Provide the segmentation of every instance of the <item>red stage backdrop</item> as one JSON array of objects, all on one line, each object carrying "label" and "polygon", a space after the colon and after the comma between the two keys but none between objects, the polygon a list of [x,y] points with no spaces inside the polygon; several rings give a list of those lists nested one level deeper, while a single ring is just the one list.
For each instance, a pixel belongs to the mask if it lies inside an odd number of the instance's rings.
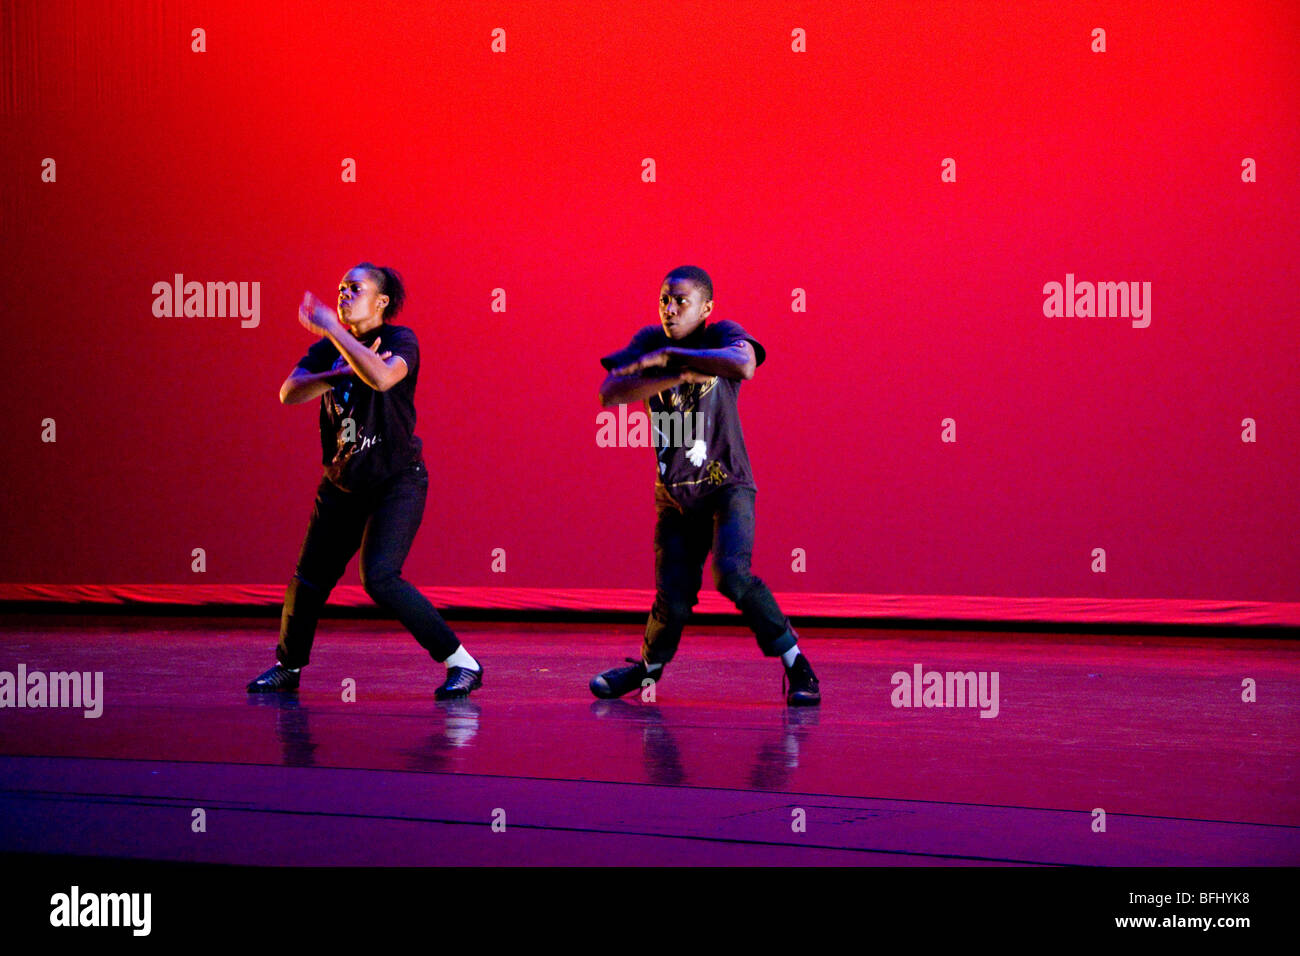
[{"label": "red stage backdrop", "polygon": [[[736,319],[767,347],[768,361],[741,390],[743,422],[759,489],[755,571],[781,595],[921,595],[1203,602],[1219,609],[1272,606],[1273,620],[1293,619],[1300,595],[1296,331],[1298,6],[1288,3],[656,3],[9,3],[4,13],[3,180],[7,435],[0,582],[17,585],[265,586],[275,595],[291,576],[320,472],[316,404],[281,407],[277,388],[313,340],[294,315],[304,289],[330,300],[341,274],[361,258],[396,267],[409,283],[404,323],[420,336],[419,426],[432,479],[429,506],[405,575],[418,586],[466,588],[483,598],[521,588],[598,595],[652,587],[653,452],[597,446],[599,358],[654,321],[661,276],[681,263],[703,266],[716,282],[714,319]],[[156,316],[154,286],[182,281],[245,283],[249,316]]]}]

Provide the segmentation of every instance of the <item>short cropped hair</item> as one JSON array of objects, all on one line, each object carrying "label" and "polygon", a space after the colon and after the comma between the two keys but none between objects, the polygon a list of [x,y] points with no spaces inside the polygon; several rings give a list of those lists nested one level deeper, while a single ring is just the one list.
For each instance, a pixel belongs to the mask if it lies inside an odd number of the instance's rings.
[{"label": "short cropped hair", "polygon": [[688,279],[701,287],[704,294],[704,301],[709,301],[713,299],[713,284],[707,272],[697,266],[685,265],[676,268],[666,275],[664,281],[675,279]]}]

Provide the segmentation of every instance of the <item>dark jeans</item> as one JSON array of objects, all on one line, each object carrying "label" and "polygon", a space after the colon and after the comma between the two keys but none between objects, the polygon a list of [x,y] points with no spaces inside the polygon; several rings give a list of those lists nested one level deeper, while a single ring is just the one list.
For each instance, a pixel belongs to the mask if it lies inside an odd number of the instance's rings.
[{"label": "dark jeans", "polygon": [[459,648],[460,642],[430,602],[415,587],[401,577],[401,570],[421,523],[428,490],[428,475],[423,461],[418,461],[370,489],[347,493],[322,477],[296,569],[285,596],[277,658],[282,665],[296,668],[307,664],[320,614],[329,595],[354,555],[360,550],[360,577],[367,594],[379,605],[391,611],[436,661],[442,662]]},{"label": "dark jeans", "polygon": [[660,499],[655,534],[657,596],[647,623],[642,652],[647,663],[668,663],[676,652],[683,629],[698,599],[705,558],[713,551],[713,576],[718,590],[737,606],[765,656],[778,656],[795,645],[798,637],[765,584],[750,572],[755,520],[755,490],[746,487],[726,486],[684,511]]}]

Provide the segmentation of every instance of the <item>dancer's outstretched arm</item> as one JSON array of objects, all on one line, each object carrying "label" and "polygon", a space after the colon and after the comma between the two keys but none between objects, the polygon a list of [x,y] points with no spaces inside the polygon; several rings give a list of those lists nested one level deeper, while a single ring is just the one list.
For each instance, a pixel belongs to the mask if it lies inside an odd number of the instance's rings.
[{"label": "dancer's outstretched arm", "polygon": [[345,374],[351,374],[350,369],[342,370],[335,369],[320,373],[311,373],[301,368],[296,368],[282,383],[280,391],[280,400],[282,404],[291,405],[308,402],[321,395],[333,386],[329,380]]},{"label": "dancer's outstretched arm", "polygon": [[377,354],[373,347],[367,349],[345,326],[333,312],[308,291],[299,309],[299,321],[308,330],[320,335],[328,336],[359,379],[371,389],[381,392],[386,391],[405,378],[408,370],[405,360],[398,356],[389,360]]},{"label": "dancer's outstretched arm", "polygon": [[697,383],[707,381],[711,376],[686,368],[666,372],[660,369],[620,374],[621,370],[610,373],[600,387],[599,396],[603,407],[639,402],[666,389],[686,382]]},{"label": "dancer's outstretched arm", "polygon": [[705,350],[693,350],[669,346],[647,354],[629,365],[613,370],[612,375],[624,374],[658,368],[675,369],[678,365],[711,376],[719,376],[732,379],[745,380],[752,379],[756,366],[756,356],[750,341],[742,340],[724,348]]},{"label": "dancer's outstretched arm", "polygon": [[[313,373],[298,367],[286,378],[280,389],[280,400],[283,404],[292,405],[311,401],[334,386],[331,381],[354,374],[352,367],[340,356],[334,367],[325,372]],[[377,352],[383,339],[379,338],[370,346],[371,351]],[[380,359],[387,359],[393,354],[387,351],[379,354]]]}]

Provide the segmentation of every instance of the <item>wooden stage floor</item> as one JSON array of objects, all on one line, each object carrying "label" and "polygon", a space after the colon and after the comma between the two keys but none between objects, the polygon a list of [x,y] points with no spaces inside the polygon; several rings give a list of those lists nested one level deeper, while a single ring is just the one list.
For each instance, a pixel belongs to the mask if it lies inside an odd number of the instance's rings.
[{"label": "wooden stage floor", "polygon": [[[560,864],[1288,866],[1300,865],[1300,645],[1283,640],[801,628],[801,643],[823,684],[821,708],[785,708],[779,663],[761,657],[747,630],[701,624],[690,627],[653,700],[595,701],[588,678],[638,652],[641,628],[635,625],[451,622],[485,670],[485,685],[467,701],[434,702],[442,671],[395,622],[324,620],[300,691],[287,697],[246,694],[243,686],[272,662],[277,622],[262,618],[9,615],[0,630],[0,671],[103,673],[102,715],[89,719],[82,708],[0,708],[0,852],[248,864],[325,865]],[[929,670],[998,673],[997,716],[981,717],[979,707],[895,707],[893,674]],[[1255,680],[1258,701],[1242,702],[1244,678]],[[342,699],[347,680],[355,681],[355,702]],[[1093,828],[1097,808],[1105,812],[1105,832]],[[203,809],[203,832],[191,825]]]}]

